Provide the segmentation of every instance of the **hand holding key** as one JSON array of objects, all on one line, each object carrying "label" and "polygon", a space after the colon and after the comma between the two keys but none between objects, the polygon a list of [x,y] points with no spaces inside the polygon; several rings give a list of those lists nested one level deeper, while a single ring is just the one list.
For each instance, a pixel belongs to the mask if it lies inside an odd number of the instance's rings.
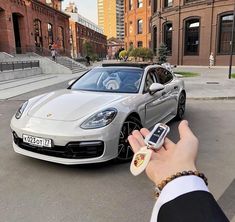
[{"label": "hand holding key", "polygon": [[[165,140],[163,146],[164,149],[160,149],[155,152],[152,151],[150,159],[146,167],[146,172],[148,176],[156,185],[169,176],[182,171],[189,170],[196,171],[195,163],[198,149],[198,141],[197,139],[188,126],[188,122],[184,120],[179,125],[179,129],[180,139],[177,144],[173,143],[172,141],[167,138]],[[146,137],[150,132],[146,129],[142,128],[140,132],[136,130],[128,137],[129,142],[135,154],[141,149],[139,148],[146,146],[145,142],[143,137]]]}]

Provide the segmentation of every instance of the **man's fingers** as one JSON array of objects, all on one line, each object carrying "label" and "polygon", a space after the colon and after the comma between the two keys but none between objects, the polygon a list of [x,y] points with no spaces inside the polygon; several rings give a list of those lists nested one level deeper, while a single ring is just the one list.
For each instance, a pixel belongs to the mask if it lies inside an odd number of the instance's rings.
[{"label": "man's fingers", "polygon": [[182,121],[180,122],[182,123],[180,123],[178,128],[180,136],[180,139],[185,138],[190,138],[194,137],[196,138],[192,131],[191,130],[188,125],[188,121],[184,120]]},{"label": "man's fingers", "polygon": [[139,132],[141,131],[135,130],[132,132],[132,134],[138,141],[141,146],[141,147],[146,145],[143,138],[142,134]]},{"label": "man's fingers", "polygon": [[150,132],[148,129],[144,128],[143,127],[140,131],[143,136],[146,137]]},{"label": "man's fingers", "polygon": [[128,138],[128,140],[134,153],[138,152],[141,147],[141,146],[137,139],[132,135],[131,134]]}]

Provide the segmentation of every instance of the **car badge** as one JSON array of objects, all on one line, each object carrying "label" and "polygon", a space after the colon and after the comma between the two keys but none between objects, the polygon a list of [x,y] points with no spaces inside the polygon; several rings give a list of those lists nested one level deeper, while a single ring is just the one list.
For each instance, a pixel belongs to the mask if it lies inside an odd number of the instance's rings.
[{"label": "car badge", "polygon": [[50,113],[46,115],[48,116],[46,117],[51,117],[53,115]]},{"label": "car badge", "polygon": [[145,156],[145,154],[139,154],[137,155],[136,156],[134,161],[134,165],[137,167],[141,166],[143,164]]}]

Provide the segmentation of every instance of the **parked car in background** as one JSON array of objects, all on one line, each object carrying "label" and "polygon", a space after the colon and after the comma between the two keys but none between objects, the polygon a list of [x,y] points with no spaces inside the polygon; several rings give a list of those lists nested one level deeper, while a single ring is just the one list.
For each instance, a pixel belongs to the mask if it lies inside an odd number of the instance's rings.
[{"label": "parked car in background", "polygon": [[155,124],[159,122],[165,123],[174,118],[182,119],[185,112],[186,94],[183,80],[177,78],[174,73],[159,65],[124,63],[109,63],[92,69],[76,80],[70,82],[70,86],[66,89],[56,91],[41,95],[28,100],[21,106],[11,120],[11,126],[13,137],[13,145],[15,152],[38,159],[64,164],[82,164],[102,162],[114,159],[121,161],[127,161],[131,159],[133,154],[127,139],[129,134],[134,130],[144,127],[150,128]]}]

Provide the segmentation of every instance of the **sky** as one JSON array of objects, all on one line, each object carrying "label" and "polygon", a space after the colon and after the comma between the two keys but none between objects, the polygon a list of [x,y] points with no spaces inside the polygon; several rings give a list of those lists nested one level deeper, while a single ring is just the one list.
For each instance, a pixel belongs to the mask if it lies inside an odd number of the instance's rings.
[{"label": "sky", "polygon": [[69,3],[70,2],[74,2],[76,5],[78,9],[78,13],[95,23],[98,24],[97,0],[63,0],[62,2],[62,6],[64,10]]}]

